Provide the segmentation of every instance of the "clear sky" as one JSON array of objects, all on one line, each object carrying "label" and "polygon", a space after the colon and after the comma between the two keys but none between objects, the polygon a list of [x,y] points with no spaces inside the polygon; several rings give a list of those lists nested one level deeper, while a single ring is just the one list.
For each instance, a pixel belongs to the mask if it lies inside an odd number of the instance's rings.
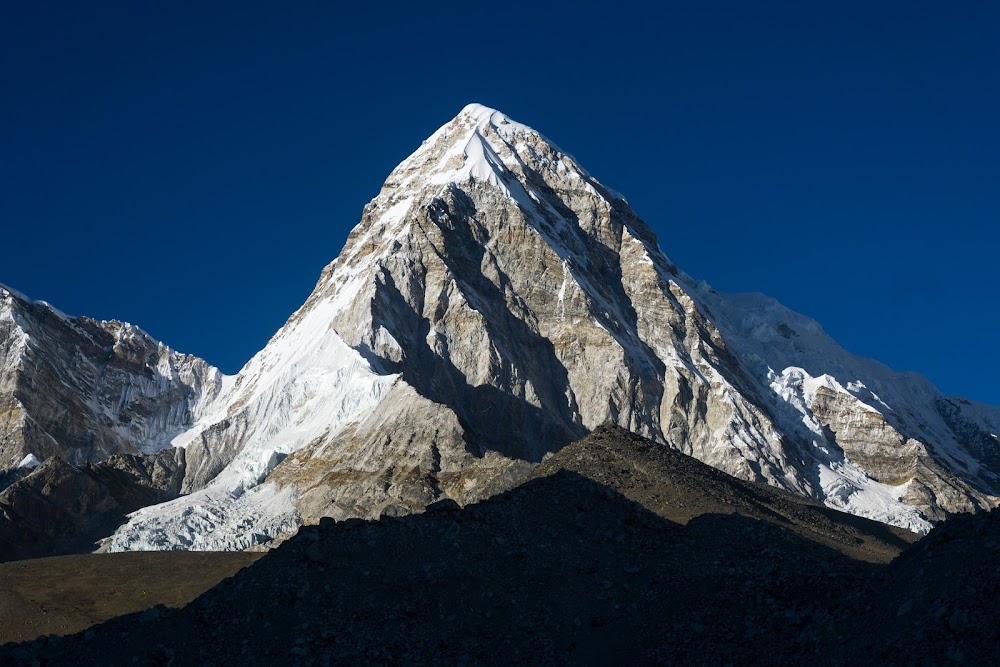
[{"label": "clear sky", "polygon": [[689,273],[724,291],[762,291],[817,319],[848,350],[927,375],[945,391],[1000,405],[1000,308],[1000,5],[995,2],[684,2],[650,10],[651,3],[420,3],[244,2],[7,3],[0,21],[0,281],[73,314],[130,320],[173,347],[235,372],[302,303],[391,169],[467,103],[478,100],[540,130],[570,152],[598,179],[621,192],[654,229],[667,255]]}]

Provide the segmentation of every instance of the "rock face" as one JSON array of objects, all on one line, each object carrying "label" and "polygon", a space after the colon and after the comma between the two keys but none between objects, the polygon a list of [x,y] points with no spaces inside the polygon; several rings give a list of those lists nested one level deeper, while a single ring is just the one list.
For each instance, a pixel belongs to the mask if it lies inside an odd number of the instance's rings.
[{"label": "rock face", "polygon": [[115,321],[101,322],[84,317],[70,318],[43,302],[36,302],[0,285],[0,473],[11,470],[31,459],[43,461],[56,456],[73,465],[102,461],[117,453],[154,452],[169,446],[171,438],[189,428],[200,406],[221,388],[222,375],[199,358],[176,353],[132,325]]},{"label": "rock face", "polygon": [[[104,450],[155,449],[169,442],[186,450],[182,498],[137,512],[107,543],[111,550],[163,548],[226,549],[256,545],[324,516],[341,518],[407,514],[443,497],[467,504],[523,478],[523,469],[607,422],[679,450],[743,480],[766,483],[853,513],[921,532],[950,513],[995,506],[1000,485],[1000,410],[944,397],[925,380],[852,356],[827,337],[818,324],[761,295],[722,295],[686,275],[666,258],[652,232],[621,196],[592,178],[575,160],[537,132],[491,109],[472,104],[436,132],[393,171],[306,302],[235,378],[223,378],[201,362],[173,355],[139,335],[119,362],[123,387],[142,375],[139,404],[123,411],[130,420],[126,439],[115,426],[74,425],[67,433],[98,432]],[[26,309],[72,338],[78,327],[42,307],[7,299],[7,358],[16,358]],[[99,351],[117,351],[114,332],[105,332]],[[36,452],[15,444],[7,460]],[[67,352],[65,343],[51,352],[55,360]]]}]

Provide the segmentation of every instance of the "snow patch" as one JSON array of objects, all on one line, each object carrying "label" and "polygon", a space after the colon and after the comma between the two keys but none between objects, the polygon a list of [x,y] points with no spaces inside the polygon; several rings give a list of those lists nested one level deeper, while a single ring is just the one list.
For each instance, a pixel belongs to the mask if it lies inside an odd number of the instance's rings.
[{"label": "snow patch", "polygon": [[902,502],[911,482],[896,486],[883,484],[871,479],[855,465],[845,462],[829,462],[819,466],[820,483],[823,491],[824,503],[829,507],[860,516],[904,528],[913,532],[925,534],[933,527],[916,509]]},{"label": "snow patch", "polygon": [[24,457],[16,467],[16,469],[34,469],[42,463],[34,454],[30,453]]}]

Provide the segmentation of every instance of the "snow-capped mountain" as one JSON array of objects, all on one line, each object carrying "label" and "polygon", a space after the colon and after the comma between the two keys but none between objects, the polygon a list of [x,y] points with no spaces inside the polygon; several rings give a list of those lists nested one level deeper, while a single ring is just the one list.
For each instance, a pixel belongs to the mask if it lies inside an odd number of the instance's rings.
[{"label": "snow-capped mountain", "polygon": [[682,451],[740,478],[768,483],[858,514],[921,531],[949,513],[996,505],[1000,486],[1000,409],[943,397],[928,381],[848,354],[824,334],[818,324],[761,295],[721,295],[683,273],[666,258],[652,232],[621,196],[593,179],[573,158],[538,133],[485,106],[471,105],[436,132],[394,170],[304,304],[237,376],[201,382],[197,399],[188,400],[184,429],[173,423],[133,441],[140,450],[171,444],[185,450],[184,497],[140,510],[108,540],[107,548],[239,548],[262,542],[321,516],[371,516],[418,511],[442,495],[467,503],[522,479],[521,469],[609,421]]}]

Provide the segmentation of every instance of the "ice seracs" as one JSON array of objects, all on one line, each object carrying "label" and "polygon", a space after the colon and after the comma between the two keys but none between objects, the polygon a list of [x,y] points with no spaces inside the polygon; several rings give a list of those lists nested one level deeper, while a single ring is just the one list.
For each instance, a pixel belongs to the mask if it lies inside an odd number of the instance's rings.
[{"label": "ice seracs", "polygon": [[[325,302],[299,319],[294,319],[274,337],[268,347],[254,358],[197,424],[173,440],[174,446],[185,448],[187,467],[184,489],[191,492],[171,502],[137,511],[107,542],[107,550],[164,549],[222,550],[245,548],[293,530],[300,524],[292,488],[280,489],[266,478],[290,453],[324,438],[335,439],[344,426],[373,410],[397,378],[374,373],[357,351],[350,349],[328,325],[330,302]],[[235,448],[226,438],[226,430],[235,425],[239,432]]]}]

